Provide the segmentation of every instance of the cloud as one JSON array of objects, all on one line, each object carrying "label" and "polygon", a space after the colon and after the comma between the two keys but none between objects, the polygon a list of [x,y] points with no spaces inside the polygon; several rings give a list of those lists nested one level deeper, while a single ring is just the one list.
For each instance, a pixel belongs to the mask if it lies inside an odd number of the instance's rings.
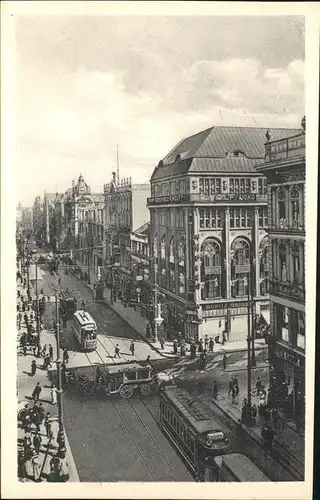
[{"label": "cloud", "polygon": [[115,167],[116,145],[120,144],[120,161],[121,171],[124,176],[132,176],[135,181],[148,181],[155,165],[182,138],[214,125],[272,126],[299,127],[304,108],[303,84],[304,68],[303,60],[294,59],[285,67],[266,67],[256,58],[230,58],[223,60],[203,60],[175,68],[169,78],[161,65],[152,77],[156,62],[150,54],[147,68],[141,69],[144,76],[134,92],[128,88],[128,70],[120,66],[118,70],[89,70],[83,66],[73,71],[68,71],[57,63],[52,71],[38,72],[33,68],[22,68],[18,88],[18,133],[17,142],[20,179],[20,194],[27,193],[31,200],[45,189],[63,191],[70,187],[72,179],[82,171],[93,190],[100,191]]}]

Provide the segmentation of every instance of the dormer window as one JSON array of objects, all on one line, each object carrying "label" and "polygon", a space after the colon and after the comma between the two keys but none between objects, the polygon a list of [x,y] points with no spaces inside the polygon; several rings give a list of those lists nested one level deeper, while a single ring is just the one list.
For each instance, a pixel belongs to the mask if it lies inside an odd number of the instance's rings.
[{"label": "dormer window", "polygon": [[234,158],[243,157],[245,156],[245,153],[243,151],[239,150],[235,150],[227,152],[226,153],[226,157],[230,157]]}]

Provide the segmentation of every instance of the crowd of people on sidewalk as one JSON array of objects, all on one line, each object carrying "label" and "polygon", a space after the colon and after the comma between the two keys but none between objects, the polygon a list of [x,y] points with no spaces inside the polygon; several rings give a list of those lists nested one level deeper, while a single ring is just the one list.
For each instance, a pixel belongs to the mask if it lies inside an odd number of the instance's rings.
[{"label": "crowd of people on sidewalk", "polygon": [[[53,422],[57,419],[51,416],[50,412],[46,411],[43,404],[50,403],[55,406],[57,402],[57,389],[53,383],[50,388],[50,401],[40,399],[43,392],[40,382],[36,382],[29,398],[32,402],[27,404],[18,412],[18,427],[23,430],[24,436],[18,440],[18,476],[21,481],[32,480],[38,482],[44,477],[43,471],[47,458],[49,462],[49,473],[47,473],[47,482],[65,482],[69,479],[64,451],[58,455],[55,449],[58,443],[58,452],[62,449],[59,445],[60,429],[55,437]],[[19,343],[23,356],[31,355],[35,358],[31,360],[30,371],[27,375],[32,378],[36,376],[38,367],[44,370],[50,368],[54,355],[54,351],[51,344],[41,347],[39,334],[43,329],[42,317],[45,309],[45,297],[41,289],[38,307],[31,293],[31,288],[26,276],[23,276],[23,269],[17,269],[17,326],[19,338]],[[39,366],[36,361],[43,357],[43,364]],[[64,363],[67,358],[64,354]]]}]

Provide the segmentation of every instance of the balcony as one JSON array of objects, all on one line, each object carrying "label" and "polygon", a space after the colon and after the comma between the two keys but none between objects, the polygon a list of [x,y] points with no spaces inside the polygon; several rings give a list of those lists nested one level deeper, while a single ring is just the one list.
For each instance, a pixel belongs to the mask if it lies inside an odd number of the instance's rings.
[{"label": "balcony", "polygon": [[274,162],[286,160],[290,159],[305,159],[305,135],[306,134],[302,133],[296,136],[276,141],[271,141],[265,144],[265,162]]},{"label": "balcony", "polygon": [[280,279],[272,277],[274,278],[269,278],[269,294],[279,295],[283,296],[289,299],[293,299],[301,302],[305,302],[305,288],[303,284],[299,284],[287,282],[282,282]]},{"label": "balcony", "polygon": [[305,228],[304,223],[298,220],[293,220],[295,221],[290,222],[286,219],[280,219],[279,221],[274,224],[269,225],[269,230],[295,234],[304,233],[305,233]]},{"label": "balcony", "polygon": [[208,194],[191,194],[187,193],[185,194],[179,194],[155,197],[151,197],[147,198],[147,202],[148,206],[153,205],[162,204],[185,203],[230,202],[234,202],[239,203],[246,202],[254,202],[267,203],[267,194],[241,193],[232,193]]}]

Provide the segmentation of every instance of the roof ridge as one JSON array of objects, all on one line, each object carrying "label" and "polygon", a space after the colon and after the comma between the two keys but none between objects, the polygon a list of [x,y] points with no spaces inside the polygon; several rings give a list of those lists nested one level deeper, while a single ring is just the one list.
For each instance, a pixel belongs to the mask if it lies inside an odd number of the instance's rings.
[{"label": "roof ridge", "polygon": [[201,132],[199,133],[204,134],[206,132],[208,132],[206,136],[203,140],[201,144],[200,143],[197,149],[196,149],[194,157],[196,155],[198,151],[202,146],[204,142],[208,137],[210,133],[215,127],[213,126],[209,128],[204,130]]}]

